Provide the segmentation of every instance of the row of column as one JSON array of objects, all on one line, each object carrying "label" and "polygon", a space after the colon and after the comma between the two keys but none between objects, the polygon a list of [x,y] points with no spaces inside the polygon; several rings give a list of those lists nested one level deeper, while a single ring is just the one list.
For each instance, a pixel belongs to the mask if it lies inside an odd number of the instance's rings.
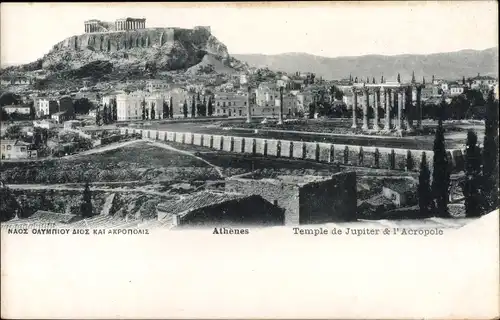
[{"label": "row of column", "polygon": [[100,27],[99,26],[97,23],[86,23],[85,26],[85,32],[88,33],[95,32],[99,32]]},{"label": "row of column", "polygon": [[[374,90],[372,95],[374,112],[373,130],[377,131],[380,130],[379,121],[379,101],[382,105],[382,107],[385,111],[385,122],[384,131],[389,131],[393,129],[400,130],[405,129],[410,131],[414,130],[413,123],[413,117],[415,116],[417,120],[417,127],[421,128],[422,122],[421,93],[421,87],[416,87],[416,103],[414,107],[412,100],[413,92],[411,88],[395,89],[384,89],[383,87],[379,90]],[[369,90],[363,90],[364,102],[362,110],[363,114],[363,119],[362,130],[369,130],[368,112],[370,105],[369,100],[370,94]],[[357,128],[356,112],[358,105],[358,91],[353,89],[353,121],[352,128]],[[394,125],[394,129],[391,125],[391,111],[397,104],[397,113]],[[410,117],[405,117],[403,122],[403,111],[408,108],[407,113]]]},{"label": "row of column", "polygon": [[141,20],[127,20],[125,21],[117,21],[115,24],[116,30],[129,30],[144,29],[145,27],[145,21]]}]

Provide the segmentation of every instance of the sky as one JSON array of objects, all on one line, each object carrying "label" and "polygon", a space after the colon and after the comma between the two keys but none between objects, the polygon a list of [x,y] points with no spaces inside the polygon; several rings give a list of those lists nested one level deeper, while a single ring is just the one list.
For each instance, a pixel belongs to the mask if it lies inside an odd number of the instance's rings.
[{"label": "sky", "polygon": [[418,1],[370,2],[337,2],[211,3],[48,3],[4,3],[0,5],[1,64],[6,65],[32,62],[44,55],[57,43],[68,37],[84,33],[84,20],[93,19],[112,21],[124,17],[146,18],[146,27],[181,27],[190,28],[197,25],[210,26],[213,35],[226,45],[230,54],[260,53],[265,54],[276,54],[290,52],[301,52],[328,57],[355,56],[370,54],[392,55],[408,53],[419,54],[455,51],[466,49],[479,50],[498,46],[498,5],[496,1]]}]

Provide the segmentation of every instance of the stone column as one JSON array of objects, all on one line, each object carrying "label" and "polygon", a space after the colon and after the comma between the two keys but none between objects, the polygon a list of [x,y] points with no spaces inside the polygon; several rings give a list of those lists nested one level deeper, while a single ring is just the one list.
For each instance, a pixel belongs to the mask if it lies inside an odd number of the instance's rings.
[{"label": "stone column", "polygon": [[353,90],[353,103],[352,107],[353,113],[352,120],[353,118],[353,123],[351,128],[356,129],[357,127],[356,111],[358,104],[358,100],[357,91],[355,90]]},{"label": "stone column", "polygon": [[87,31],[87,24],[84,24],[84,28],[86,34]]},{"label": "stone column", "polygon": [[385,130],[390,132],[391,128],[391,113],[393,101],[394,99],[390,97],[394,97],[391,89],[389,89],[384,91],[385,95],[384,99],[385,101]]},{"label": "stone column", "polygon": [[402,118],[403,101],[403,97],[404,95],[402,89],[400,89],[400,90],[398,93],[398,106],[397,115],[396,126],[396,130],[401,130],[402,128],[402,122],[401,124]]},{"label": "stone column", "polygon": [[364,130],[368,130],[368,116],[369,98],[369,93],[368,89],[364,89],[364,96],[363,115],[363,124],[362,129]]},{"label": "stone column", "polygon": [[421,93],[422,87],[420,86],[418,87],[417,88],[417,95],[416,99],[417,113],[417,127],[418,129],[422,129],[422,112],[421,97]]},{"label": "stone column", "polygon": [[412,96],[412,87],[408,87],[405,91],[406,91],[406,101],[405,108],[409,108],[406,110],[407,118],[407,124],[406,129],[410,131],[414,130],[413,126],[414,108]]},{"label": "stone column", "polygon": [[283,87],[280,86],[279,90],[280,98],[279,115],[278,124],[283,124]]},{"label": "stone column", "polygon": [[252,86],[248,85],[247,92],[247,119],[246,121],[247,123],[251,123],[252,119],[251,106],[251,87]]},{"label": "stone column", "polygon": [[374,121],[373,130],[379,131],[377,130],[381,129],[379,128],[378,109],[378,99],[379,93],[378,89],[375,89],[374,92],[374,106],[373,104],[374,112]]}]

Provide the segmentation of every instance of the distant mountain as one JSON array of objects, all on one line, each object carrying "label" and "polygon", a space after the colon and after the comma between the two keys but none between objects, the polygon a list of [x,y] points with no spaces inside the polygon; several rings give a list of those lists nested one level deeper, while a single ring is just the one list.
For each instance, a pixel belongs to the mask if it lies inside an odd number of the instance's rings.
[{"label": "distant mountain", "polygon": [[414,54],[407,54],[390,56],[378,55],[372,55],[330,58],[303,53],[289,53],[274,55],[252,54],[232,54],[233,57],[255,67],[267,67],[272,70],[281,71],[291,73],[299,71],[304,72],[312,72],[327,79],[335,79],[348,78],[350,74],[360,79],[373,78],[378,82],[382,75],[388,80],[396,80],[397,74],[401,73],[401,78],[410,80],[413,70],[418,81],[424,77],[429,80],[433,75],[437,78],[441,78],[453,80],[474,76],[478,74],[498,76],[498,47],[482,50],[464,50],[453,52],[420,55]]}]

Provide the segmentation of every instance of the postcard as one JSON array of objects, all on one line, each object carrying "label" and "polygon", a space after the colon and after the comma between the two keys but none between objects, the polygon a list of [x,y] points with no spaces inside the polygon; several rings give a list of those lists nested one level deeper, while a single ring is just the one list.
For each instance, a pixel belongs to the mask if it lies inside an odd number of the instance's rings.
[{"label": "postcard", "polygon": [[7,319],[152,319],[156,318],[391,319],[489,319],[499,317],[498,4],[492,1],[297,2],[141,3],[1,3],[0,136],[1,316]]}]

